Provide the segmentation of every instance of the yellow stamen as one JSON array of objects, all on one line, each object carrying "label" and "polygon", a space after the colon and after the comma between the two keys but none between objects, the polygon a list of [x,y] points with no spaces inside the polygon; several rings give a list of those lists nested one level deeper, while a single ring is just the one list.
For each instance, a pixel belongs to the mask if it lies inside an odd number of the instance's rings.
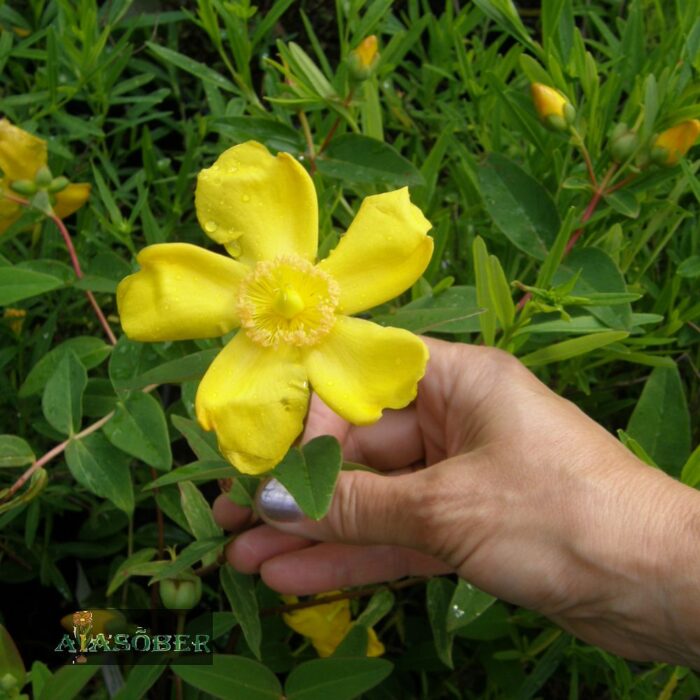
[{"label": "yellow stamen", "polygon": [[258,262],[252,272],[241,282],[238,297],[238,311],[242,327],[253,341],[264,346],[276,346],[282,342],[296,346],[309,346],[317,344],[331,329],[335,321],[335,310],[338,304],[339,290],[337,283],[326,273],[315,267],[309,262],[297,256],[283,256],[271,261]]}]

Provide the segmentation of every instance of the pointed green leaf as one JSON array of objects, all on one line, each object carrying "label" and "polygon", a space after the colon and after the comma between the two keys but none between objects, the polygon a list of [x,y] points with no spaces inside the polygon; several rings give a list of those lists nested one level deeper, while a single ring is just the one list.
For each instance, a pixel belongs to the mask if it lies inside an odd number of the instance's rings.
[{"label": "pointed green leaf", "polygon": [[162,407],[159,401],[149,394],[138,392],[118,403],[113,417],[103,428],[105,434],[112,444],[132,456],[159,470],[166,471],[172,466],[172,456],[167,426]]},{"label": "pointed green leaf", "polygon": [[128,457],[114,447],[99,433],[94,433],[80,440],[71,440],[66,449],[66,461],[71,472],[78,482],[96,495],[107,499],[130,516],[134,509],[134,497]]},{"label": "pointed green leaf", "polygon": [[87,384],[87,374],[83,365],[73,352],[69,351],[61,361],[46,385],[42,399],[42,409],[47,420],[55,429],[64,434],[71,435],[79,430],[82,417],[82,397]]},{"label": "pointed green leaf", "polygon": [[35,460],[35,456],[31,448],[24,439],[13,435],[0,435],[0,468],[21,466],[33,463]]},{"label": "pointed green leaf", "polygon": [[219,576],[221,585],[227,598],[232,611],[239,623],[249,647],[256,657],[260,659],[260,647],[262,639],[262,631],[258,603],[255,591],[255,583],[252,576],[238,572],[230,566],[225,565],[220,568]]},{"label": "pointed green leaf", "polygon": [[294,497],[298,505],[308,517],[317,520],[325,516],[330,506],[334,488],[342,463],[341,449],[337,440],[330,436],[320,436],[303,446],[301,450],[293,447],[281,462],[270,474],[280,481]]},{"label": "pointed green leaf", "polygon": [[282,689],[276,676],[268,667],[257,661],[239,656],[215,654],[211,665],[171,665],[171,669],[188,684],[223,700],[280,700],[282,696]]},{"label": "pointed green leaf", "polygon": [[520,358],[527,367],[536,367],[566,360],[578,356],[587,354],[605,346],[627,338],[630,333],[623,331],[605,331],[563,341],[535,351]]}]

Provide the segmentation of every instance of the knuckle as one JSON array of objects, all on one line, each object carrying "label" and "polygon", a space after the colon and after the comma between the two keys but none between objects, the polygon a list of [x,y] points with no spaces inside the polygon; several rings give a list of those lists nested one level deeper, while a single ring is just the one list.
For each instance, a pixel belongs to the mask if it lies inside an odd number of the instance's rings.
[{"label": "knuckle", "polygon": [[341,541],[356,542],[360,536],[360,492],[364,490],[361,483],[362,472],[347,472],[337,482],[333,497],[333,504],[328,516],[328,522],[335,537]]}]

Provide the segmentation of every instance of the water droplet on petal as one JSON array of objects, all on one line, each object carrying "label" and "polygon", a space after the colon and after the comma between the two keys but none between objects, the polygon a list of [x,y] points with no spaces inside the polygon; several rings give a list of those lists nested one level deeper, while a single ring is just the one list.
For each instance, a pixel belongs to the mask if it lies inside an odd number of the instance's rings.
[{"label": "water droplet on petal", "polygon": [[251,198],[250,197],[248,194],[243,194],[242,197],[242,201],[247,203],[248,202],[249,202]]},{"label": "water droplet on petal", "polygon": [[213,221],[208,221],[204,223],[204,228],[207,233],[214,233],[217,229],[218,228],[217,224]]}]

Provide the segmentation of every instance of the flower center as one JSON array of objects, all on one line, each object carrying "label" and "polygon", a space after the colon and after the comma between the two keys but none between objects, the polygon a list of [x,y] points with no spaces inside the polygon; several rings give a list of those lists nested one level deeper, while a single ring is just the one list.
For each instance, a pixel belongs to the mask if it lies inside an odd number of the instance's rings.
[{"label": "flower center", "polygon": [[297,256],[282,256],[270,261],[260,261],[240,285],[237,306],[242,326],[253,341],[264,346],[276,346],[280,343],[302,346],[316,345],[330,331],[335,320],[335,310],[338,303],[339,293],[338,285],[332,278],[309,262]]}]

